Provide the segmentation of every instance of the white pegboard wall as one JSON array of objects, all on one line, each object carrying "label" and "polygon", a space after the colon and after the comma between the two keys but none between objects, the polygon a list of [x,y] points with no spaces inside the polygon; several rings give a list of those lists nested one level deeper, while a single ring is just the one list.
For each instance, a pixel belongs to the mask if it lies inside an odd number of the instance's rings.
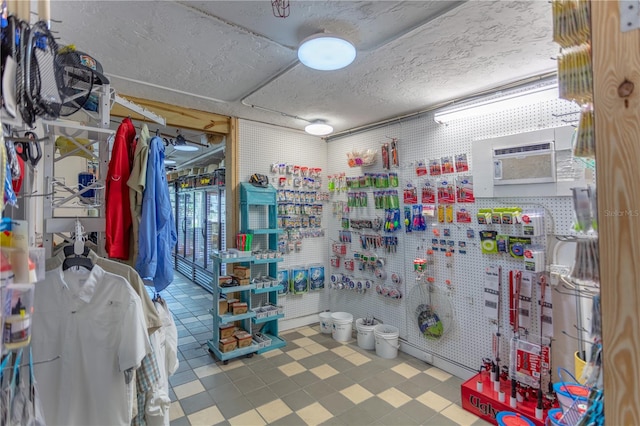
[{"label": "white pegboard wall", "polygon": [[[322,139],[291,130],[246,120],[239,120],[239,182],[246,182],[253,173],[267,174],[273,187],[278,187],[277,176],[271,173],[270,164],[275,163],[288,163],[310,167],[318,167],[322,169],[323,186],[320,190],[326,192],[327,144]],[[328,254],[327,255],[328,237],[303,238],[302,243],[302,252],[284,255],[284,262],[278,263],[278,269],[289,269],[296,266],[304,266],[312,264],[321,264],[325,266],[325,277],[329,273]],[[277,302],[284,306],[285,319],[292,319],[317,313],[329,307],[323,290],[297,295],[280,295]],[[250,215],[250,226],[266,227],[266,215]],[[322,225],[325,230],[330,214],[329,203],[324,202]],[[266,274],[266,266],[256,265],[255,270]],[[286,189],[293,189],[289,184]],[[251,208],[261,209],[253,206]]]},{"label": "white pegboard wall", "polygon": [[[487,265],[497,264],[503,267],[502,297],[503,338],[501,344],[501,357],[508,360],[508,339],[512,336],[508,326],[508,270],[521,267],[521,263],[505,257],[484,255],[480,252],[478,231],[487,228],[475,223],[467,224],[436,224],[442,235],[444,228],[449,228],[450,236],[438,238],[455,241],[454,269],[450,299],[454,309],[455,321],[450,333],[438,341],[426,340],[416,330],[406,297],[401,300],[388,300],[372,292],[362,295],[345,291],[330,291],[330,310],[352,312],[355,318],[372,313],[384,321],[400,328],[400,336],[429,352],[470,369],[478,369],[483,357],[491,356],[492,325],[483,317],[483,271]],[[548,128],[566,126],[567,114],[576,111],[579,107],[566,101],[557,100],[442,125],[434,122],[432,113],[358,134],[330,141],[328,155],[329,175],[343,172],[348,176],[358,176],[368,172],[383,172],[379,153],[376,165],[366,167],[348,168],[346,153],[353,150],[378,149],[392,137],[398,138],[400,166],[396,170],[400,177],[399,195],[402,196],[402,188],[409,181],[419,185],[422,179],[416,176],[414,166],[416,160],[425,160],[463,153],[467,153],[471,174],[473,166],[471,151],[471,141]],[[547,211],[547,231],[559,234],[568,233],[572,220],[571,199],[567,197],[538,197],[523,199],[481,199],[467,206],[474,220],[478,209],[484,207],[519,206],[526,207],[541,206]],[[435,220],[428,220],[428,232],[405,234],[404,229],[396,234],[400,241],[397,253],[387,256],[386,271],[403,273],[403,294],[409,295],[416,281],[412,263],[418,246],[431,246],[432,232]],[[447,275],[444,253],[436,252],[436,284],[443,286],[442,282]],[[370,218],[376,214],[372,206],[371,189],[365,189],[369,194],[369,207],[351,213],[351,218]],[[336,239],[341,225],[338,217],[331,217],[327,228],[330,239]],[[467,254],[457,254],[459,240],[467,242]],[[346,193],[332,194],[332,201],[346,201]],[[360,249],[355,237],[347,256]],[[467,229],[473,229],[475,238],[467,239]],[[538,242],[546,246],[546,237],[541,237]],[[530,332],[537,333],[535,326]],[[533,319],[537,315],[534,308]]]}]

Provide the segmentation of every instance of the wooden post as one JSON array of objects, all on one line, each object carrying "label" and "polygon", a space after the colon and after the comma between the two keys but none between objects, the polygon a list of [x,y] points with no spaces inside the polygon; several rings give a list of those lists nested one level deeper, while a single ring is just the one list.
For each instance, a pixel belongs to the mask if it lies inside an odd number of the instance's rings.
[{"label": "wooden post", "polygon": [[231,118],[229,124],[229,132],[226,139],[225,156],[226,197],[226,228],[227,248],[231,248],[235,243],[235,237],[239,230],[239,214],[240,210],[239,205],[240,202],[239,187],[239,124],[237,118]]},{"label": "wooden post", "polygon": [[594,79],[594,96],[599,237],[604,364],[605,419],[607,425],[640,425],[640,29],[622,33],[620,26],[619,1],[592,0],[592,48]]}]

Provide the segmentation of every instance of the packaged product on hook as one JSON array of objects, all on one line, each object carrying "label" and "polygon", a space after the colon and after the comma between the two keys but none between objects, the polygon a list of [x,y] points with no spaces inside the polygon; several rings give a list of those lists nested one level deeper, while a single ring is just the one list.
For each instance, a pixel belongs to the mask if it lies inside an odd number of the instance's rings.
[{"label": "packaged product on hook", "polygon": [[10,284],[0,290],[0,299],[3,319],[4,323],[2,331],[2,341],[5,349],[13,350],[19,348],[29,345],[31,337],[31,324],[33,311],[34,291],[34,284]]},{"label": "packaged product on hook", "polygon": [[319,290],[325,287],[325,273],[323,265],[311,265],[308,272],[309,280],[309,290]]},{"label": "packaged product on hook", "polygon": [[307,293],[309,289],[309,272],[307,268],[301,267],[292,267],[291,270],[291,293],[298,294]]}]

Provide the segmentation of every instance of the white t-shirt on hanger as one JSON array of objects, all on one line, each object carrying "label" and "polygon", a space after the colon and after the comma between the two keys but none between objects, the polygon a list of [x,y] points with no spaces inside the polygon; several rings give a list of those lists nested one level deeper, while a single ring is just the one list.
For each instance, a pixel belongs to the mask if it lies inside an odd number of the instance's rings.
[{"label": "white t-shirt on hanger", "polygon": [[125,371],[137,367],[145,355],[151,351],[140,298],[125,279],[120,276],[106,272],[95,264],[91,271],[84,269],[62,271],[62,267],[47,272],[44,280],[36,284],[32,334],[33,357],[35,362],[57,359],[35,365],[35,377],[38,383],[46,422],[53,425],[121,425],[131,423],[130,402],[128,398],[131,383],[127,383]]}]

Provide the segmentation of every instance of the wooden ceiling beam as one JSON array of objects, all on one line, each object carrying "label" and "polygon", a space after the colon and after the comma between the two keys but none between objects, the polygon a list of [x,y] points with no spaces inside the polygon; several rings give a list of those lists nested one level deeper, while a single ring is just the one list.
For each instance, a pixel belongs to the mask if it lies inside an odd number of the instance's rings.
[{"label": "wooden ceiling beam", "polygon": [[[187,129],[210,134],[218,134],[227,135],[230,131],[230,117],[204,111],[181,107],[160,102],[126,95],[118,94],[122,97],[136,104],[165,118],[166,122],[166,126]],[[122,117],[129,117],[136,120],[145,121],[144,117],[137,113],[128,109],[120,104],[114,103],[110,112],[111,116]]]}]

